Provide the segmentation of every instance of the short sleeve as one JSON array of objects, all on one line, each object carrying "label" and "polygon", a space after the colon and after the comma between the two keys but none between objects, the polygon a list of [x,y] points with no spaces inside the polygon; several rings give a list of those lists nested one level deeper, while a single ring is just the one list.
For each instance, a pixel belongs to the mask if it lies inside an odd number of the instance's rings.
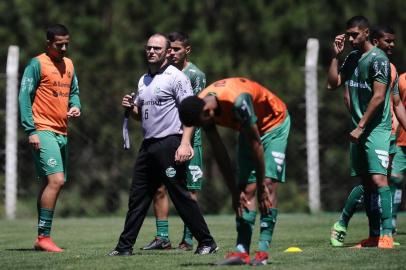
[{"label": "short sleeve", "polygon": [[256,123],[257,119],[254,109],[252,98],[248,93],[244,93],[240,95],[239,95],[236,100],[234,104],[234,109],[235,115],[237,119],[243,127],[245,126],[249,126]]},{"label": "short sleeve", "polygon": [[387,57],[381,54],[379,54],[373,59],[372,64],[369,71],[370,71],[370,77],[375,81],[388,85],[390,82],[390,65],[389,61]]}]

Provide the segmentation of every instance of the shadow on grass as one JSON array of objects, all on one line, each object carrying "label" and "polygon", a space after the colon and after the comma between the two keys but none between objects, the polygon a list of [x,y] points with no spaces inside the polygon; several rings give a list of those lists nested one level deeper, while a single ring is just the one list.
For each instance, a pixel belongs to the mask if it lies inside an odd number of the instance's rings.
[{"label": "shadow on grass", "polygon": [[150,256],[168,256],[168,254],[173,255],[183,255],[186,253],[183,251],[175,249],[170,249],[172,250],[142,250],[134,252],[135,255]]},{"label": "shadow on grass", "polygon": [[[8,248],[10,249],[5,249],[5,251],[14,251],[18,252],[16,251],[21,252],[46,252],[42,250],[37,250],[34,248]],[[64,249],[63,247],[62,249]]]},{"label": "shadow on grass", "polygon": [[199,266],[218,266],[214,263],[183,263],[185,264],[180,264],[181,267]]},{"label": "shadow on grass", "polygon": [[5,251],[12,251],[27,252],[41,252],[38,250],[33,249],[35,248],[12,248],[10,249],[5,249]]}]

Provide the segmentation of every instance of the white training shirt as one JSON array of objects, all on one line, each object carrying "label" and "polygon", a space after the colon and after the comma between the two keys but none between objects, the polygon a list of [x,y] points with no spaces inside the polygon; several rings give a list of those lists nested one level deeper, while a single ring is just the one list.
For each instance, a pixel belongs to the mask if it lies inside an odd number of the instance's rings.
[{"label": "white training shirt", "polygon": [[149,73],[143,75],[140,79],[138,85],[138,91],[134,103],[137,107],[141,109],[142,115],[142,124],[144,139],[155,138],[162,138],[171,135],[183,133],[181,122],[179,118],[178,107],[181,101],[185,98],[193,94],[191,83],[184,73],[172,65],[165,66],[153,76]]}]

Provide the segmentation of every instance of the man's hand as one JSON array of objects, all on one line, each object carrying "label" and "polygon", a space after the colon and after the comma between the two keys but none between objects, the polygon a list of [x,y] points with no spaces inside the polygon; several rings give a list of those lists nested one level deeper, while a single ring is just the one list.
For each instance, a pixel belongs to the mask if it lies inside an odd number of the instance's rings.
[{"label": "man's hand", "polygon": [[29,144],[34,150],[38,151],[40,148],[40,143],[39,136],[37,134],[33,134],[29,136],[28,139]]},{"label": "man's hand", "polygon": [[238,217],[242,217],[243,211],[243,210],[248,208],[249,201],[248,200],[245,194],[242,190],[239,197],[235,195],[232,196],[232,205],[235,212]]},{"label": "man's hand", "polygon": [[354,143],[358,143],[359,139],[363,133],[364,131],[364,129],[358,126],[350,133],[350,141]]},{"label": "man's hand", "polygon": [[80,116],[81,113],[79,108],[75,107],[71,107],[68,112],[67,114],[68,118],[73,117],[75,118]]},{"label": "man's hand", "polygon": [[258,187],[257,190],[257,195],[258,205],[261,212],[261,213],[265,215],[268,214],[269,209],[272,207],[270,197],[270,193],[269,189],[266,184],[263,184],[262,187]]},{"label": "man's hand", "polygon": [[178,164],[183,163],[193,158],[194,154],[194,151],[190,144],[180,144],[175,154],[175,162]]},{"label": "man's hand", "polygon": [[130,108],[134,106],[133,100],[133,96],[128,94],[124,96],[122,100],[122,106],[125,108]]},{"label": "man's hand", "polygon": [[345,34],[341,34],[337,36],[336,35],[333,45],[333,51],[335,55],[333,56],[338,56],[342,51],[343,53],[345,42]]}]

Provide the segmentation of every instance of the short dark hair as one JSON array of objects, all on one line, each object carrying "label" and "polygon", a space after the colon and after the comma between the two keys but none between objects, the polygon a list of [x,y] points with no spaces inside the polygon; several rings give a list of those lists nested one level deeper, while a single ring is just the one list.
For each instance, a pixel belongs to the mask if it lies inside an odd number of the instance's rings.
[{"label": "short dark hair", "polygon": [[184,99],[183,99],[179,106],[179,116],[181,121],[184,125],[188,127],[197,125],[199,121],[200,116],[205,104],[204,100],[196,96],[190,96]]},{"label": "short dark hair", "polygon": [[190,45],[189,40],[189,38],[187,34],[183,32],[179,31],[175,31],[168,34],[168,38],[170,42],[178,41],[182,42],[185,46],[189,46]]},{"label": "short dark hair", "polygon": [[53,24],[55,25],[50,25],[47,29],[46,34],[47,40],[52,41],[54,40],[55,36],[64,36],[69,35],[69,31],[68,31],[67,27],[61,24]]},{"label": "short dark hair", "polygon": [[370,27],[370,26],[369,22],[367,18],[361,15],[357,15],[349,19],[346,24],[347,29],[355,27],[360,27],[358,28],[365,29]]},{"label": "short dark hair", "polygon": [[391,34],[395,34],[395,31],[390,26],[384,25],[386,26],[379,25],[378,26],[374,26],[371,30],[370,38],[372,42],[373,39],[378,39],[382,37],[386,33]]}]

